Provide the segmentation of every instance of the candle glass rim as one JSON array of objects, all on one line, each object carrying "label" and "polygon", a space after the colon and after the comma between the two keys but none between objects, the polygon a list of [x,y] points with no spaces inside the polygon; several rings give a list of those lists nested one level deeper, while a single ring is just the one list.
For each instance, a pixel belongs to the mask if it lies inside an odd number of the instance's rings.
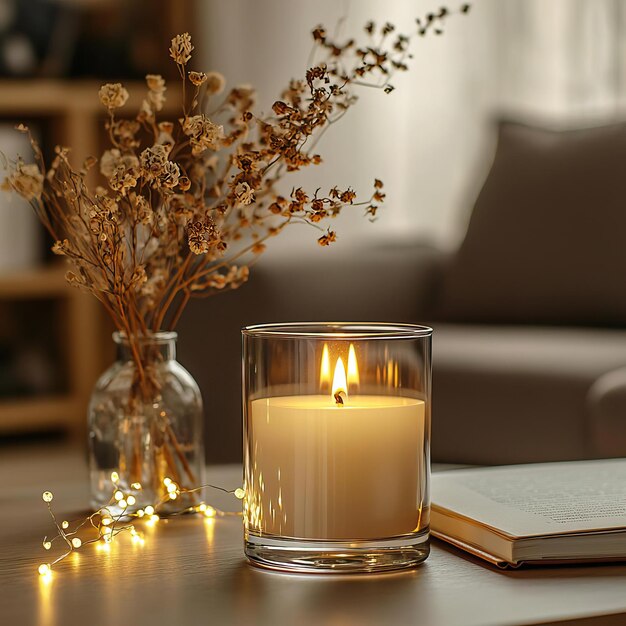
[{"label": "candle glass rim", "polygon": [[407,340],[428,337],[432,336],[433,328],[424,325],[401,323],[375,322],[285,322],[281,323],[267,323],[244,326],[241,331],[243,335],[251,337],[286,338],[313,338],[339,340],[344,339],[353,341],[379,339],[390,340]]}]

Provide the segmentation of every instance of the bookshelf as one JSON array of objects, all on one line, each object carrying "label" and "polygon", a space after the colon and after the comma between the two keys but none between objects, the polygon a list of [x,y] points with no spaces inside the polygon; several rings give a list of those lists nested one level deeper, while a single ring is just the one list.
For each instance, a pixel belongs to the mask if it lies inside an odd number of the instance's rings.
[{"label": "bookshelf", "polygon": [[[68,286],[64,279],[67,266],[57,261],[24,271],[0,272],[0,310],[22,307],[47,306],[57,312],[45,332],[51,334],[58,349],[58,366],[64,368],[62,389],[58,392],[12,397],[0,396],[0,435],[61,429],[79,437],[84,435],[87,404],[95,380],[112,361],[114,354],[110,336],[111,326],[95,298]],[[106,114],[98,98],[98,89],[104,81],[35,79],[31,80],[0,80],[0,118],[5,121],[35,123],[45,128],[44,148],[48,150],[56,144],[71,146],[74,164],[80,164],[87,156],[100,154],[104,150],[102,124]],[[131,96],[120,114],[134,116],[146,91],[144,82],[123,81]],[[176,121],[180,110],[180,90],[174,81],[169,81],[166,103],[163,114]],[[42,312],[42,324],[48,323]]]}]

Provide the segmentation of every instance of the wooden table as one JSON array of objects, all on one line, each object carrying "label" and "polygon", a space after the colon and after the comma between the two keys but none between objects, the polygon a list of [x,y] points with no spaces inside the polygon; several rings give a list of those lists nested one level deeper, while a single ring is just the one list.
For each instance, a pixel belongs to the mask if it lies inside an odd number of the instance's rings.
[{"label": "wooden table", "polygon": [[[431,557],[416,570],[396,574],[336,576],[279,574],[254,568],[243,559],[241,519],[234,517],[208,521],[194,517],[158,522],[153,530],[146,530],[145,546],[133,545],[128,536],[120,537],[107,554],[89,545],[59,565],[48,583],[37,575],[37,565],[49,559],[40,542],[51,527],[41,493],[46,488],[55,493],[55,511],[65,518],[79,517],[88,497],[85,465],[81,454],[68,448],[30,447],[13,450],[0,449],[0,623],[4,626],[143,625],[238,625],[367,626],[371,625],[476,626],[555,623],[589,625],[626,624],[626,567],[608,566],[556,568],[501,572],[434,541]],[[210,469],[210,480],[230,489],[240,485],[241,471],[236,465]],[[216,496],[215,504],[233,509],[239,502]]]}]

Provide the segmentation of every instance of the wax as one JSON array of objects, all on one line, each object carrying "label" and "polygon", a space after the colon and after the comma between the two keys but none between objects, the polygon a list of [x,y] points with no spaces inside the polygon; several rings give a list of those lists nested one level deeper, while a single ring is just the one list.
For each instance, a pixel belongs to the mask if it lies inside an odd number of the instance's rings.
[{"label": "wax", "polygon": [[371,539],[404,535],[427,526],[428,511],[423,509],[428,469],[424,448],[425,404],[419,399],[395,396],[351,395],[341,407],[327,395],[274,397],[252,400],[249,405],[250,418],[247,435],[247,464],[245,513],[247,528],[254,533],[317,540]]}]

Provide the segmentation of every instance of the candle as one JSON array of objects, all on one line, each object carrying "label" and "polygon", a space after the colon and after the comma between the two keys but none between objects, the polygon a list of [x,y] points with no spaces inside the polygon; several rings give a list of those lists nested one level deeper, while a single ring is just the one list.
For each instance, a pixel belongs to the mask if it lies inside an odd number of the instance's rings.
[{"label": "candle", "polygon": [[429,555],[429,458],[431,354],[431,329],[422,326],[374,323],[295,323],[259,325],[243,329],[244,469],[244,550],[252,564],[287,571],[337,573],[386,571],[417,566]]},{"label": "candle", "polygon": [[[404,396],[360,395],[354,392],[358,387],[359,376],[354,349],[351,344],[348,357],[348,377],[341,358],[336,361],[331,392],[325,395],[276,396],[251,400],[250,425],[254,440],[246,486],[249,523],[259,533],[306,539],[348,540],[405,535],[419,530],[427,517],[421,503],[422,483],[426,477],[424,462],[425,404],[423,400]],[[329,375],[328,350],[325,345],[321,362],[320,386],[325,387]]]}]

